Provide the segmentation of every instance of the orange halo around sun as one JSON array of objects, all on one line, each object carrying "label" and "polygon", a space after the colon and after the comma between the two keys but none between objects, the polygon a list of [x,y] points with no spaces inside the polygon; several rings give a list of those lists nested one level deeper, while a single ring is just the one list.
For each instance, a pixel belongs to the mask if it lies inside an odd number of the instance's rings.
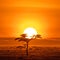
[{"label": "orange halo around sun", "polygon": [[37,32],[34,28],[28,27],[30,28],[26,28],[23,33],[28,35],[27,36],[26,38],[32,38],[32,36],[37,34]]}]

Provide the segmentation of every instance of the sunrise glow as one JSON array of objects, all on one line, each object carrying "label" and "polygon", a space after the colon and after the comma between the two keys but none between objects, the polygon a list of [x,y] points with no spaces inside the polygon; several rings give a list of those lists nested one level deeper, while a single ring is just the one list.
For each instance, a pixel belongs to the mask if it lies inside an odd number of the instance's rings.
[{"label": "sunrise glow", "polygon": [[27,34],[27,38],[32,38],[32,36],[37,34],[37,31],[33,28],[28,28],[24,30],[24,34]]}]

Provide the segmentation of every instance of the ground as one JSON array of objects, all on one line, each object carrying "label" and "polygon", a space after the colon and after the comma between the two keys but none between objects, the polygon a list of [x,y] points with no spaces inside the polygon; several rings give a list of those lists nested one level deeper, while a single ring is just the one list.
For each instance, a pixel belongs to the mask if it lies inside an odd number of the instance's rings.
[{"label": "ground", "polygon": [[3,48],[0,49],[0,59],[3,60],[60,60],[60,47],[39,47],[33,46],[28,48],[30,49],[27,51],[29,51],[28,55],[29,54],[27,57],[25,48],[24,48],[10,47],[9,48],[5,47],[7,48],[3,50]]}]

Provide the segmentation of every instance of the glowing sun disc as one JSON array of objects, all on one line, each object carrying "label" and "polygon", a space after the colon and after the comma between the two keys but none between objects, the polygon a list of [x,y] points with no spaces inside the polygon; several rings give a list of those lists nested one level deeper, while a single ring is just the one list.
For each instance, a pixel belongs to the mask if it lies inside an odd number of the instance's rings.
[{"label": "glowing sun disc", "polygon": [[24,34],[27,34],[27,37],[25,38],[32,38],[33,35],[37,35],[37,31],[33,28],[28,28],[24,30]]}]

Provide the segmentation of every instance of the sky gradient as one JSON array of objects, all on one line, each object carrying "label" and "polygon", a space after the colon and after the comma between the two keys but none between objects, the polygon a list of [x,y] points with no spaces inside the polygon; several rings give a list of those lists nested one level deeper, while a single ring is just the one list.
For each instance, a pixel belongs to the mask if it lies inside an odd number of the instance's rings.
[{"label": "sky gradient", "polygon": [[50,38],[54,38],[53,37],[57,38],[60,37],[60,0],[1,0],[0,5],[0,37],[17,37],[21,35],[19,34],[22,34],[25,29],[29,27],[34,27],[32,28],[36,29],[36,31],[40,34],[42,34],[40,35],[44,38],[48,38],[46,37]]}]

